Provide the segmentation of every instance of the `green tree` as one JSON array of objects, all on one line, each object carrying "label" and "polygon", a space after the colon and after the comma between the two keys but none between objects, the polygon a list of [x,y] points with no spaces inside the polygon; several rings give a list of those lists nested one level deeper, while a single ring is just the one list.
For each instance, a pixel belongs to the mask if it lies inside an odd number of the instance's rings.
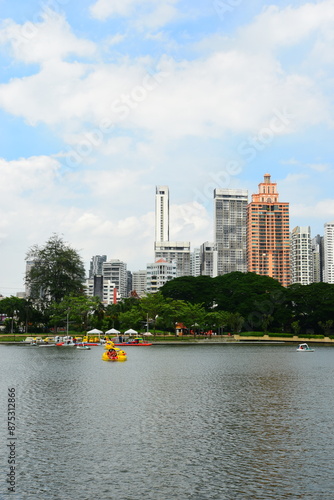
[{"label": "green tree", "polygon": [[119,316],[119,318],[121,329],[126,330],[130,328],[137,330],[139,330],[143,321],[143,317],[144,319],[143,313],[137,308],[135,307],[125,312],[121,312]]},{"label": "green tree", "polygon": [[26,316],[26,310],[27,300],[19,298],[14,296],[10,296],[5,298],[0,301],[0,312],[4,314],[8,317],[8,321],[6,323],[6,330],[12,332],[17,329],[15,325],[24,324]]},{"label": "green tree", "polygon": [[204,329],[206,323],[205,319],[206,317],[206,313],[205,309],[202,304],[193,304],[188,302],[184,302],[179,309],[178,320],[184,324],[188,330],[191,330],[196,333],[203,329]]},{"label": "green tree", "polygon": [[231,314],[229,319],[229,323],[234,333],[239,333],[241,330],[244,323],[244,319],[241,315],[241,314],[237,312]]},{"label": "green tree", "polygon": [[161,292],[157,292],[155,293],[149,294],[141,299],[139,303],[139,307],[143,314],[143,316],[146,320],[148,330],[151,324],[154,330],[155,335],[156,324],[159,316],[163,315],[164,312],[168,303],[168,299],[165,299]]},{"label": "green tree", "polygon": [[320,321],[318,322],[319,326],[323,329],[325,335],[327,336],[331,333],[334,322],[333,320],[328,320],[325,322]]},{"label": "green tree", "polygon": [[328,321],[333,320],[334,314],[334,284],[323,283],[314,283],[307,285],[294,284],[289,287],[288,286],[287,295],[289,307],[292,313],[292,321],[299,321],[301,329],[301,333],[305,333],[310,329],[316,332],[320,332],[319,321],[323,322],[324,324]]},{"label": "green tree", "polygon": [[272,316],[268,314],[264,314],[262,320],[262,327],[264,332],[267,333],[268,333],[268,328],[269,326],[272,322],[273,321],[273,317]]},{"label": "green tree", "polygon": [[300,326],[299,321],[295,321],[291,323],[291,326],[293,330],[294,334],[298,336],[298,335],[300,332]]},{"label": "green tree", "polygon": [[184,276],[169,281],[161,288],[161,292],[164,297],[168,297],[177,300],[182,300],[194,304],[204,304],[205,308],[212,308],[214,296],[213,279],[208,276],[200,276],[196,277],[188,276]]},{"label": "green tree", "polygon": [[83,283],[85,278],[85,270],[82,260],[77,251],[66,245],[62,239],[57,235],[52,235],[43,247],[35,245],[29,249],[26,259],[34,262],[26,277],[26,283],[30,290],[30,296],[38,303],[46,308],[51,302],[60,303],[64,297],[72,294],[79,295],[84,293]]},{"label": "green tree", "polygon": [[67,296],[59,303],[54,302],[50,307],[50,320],[53,322],[54,326],[66,325],[68,330],[69,324],[74,325],[74,328],[78,330],[86,330],[91,327],[100,327],[103,319],[104,306],[101,302],[99,297],[88,297],[84,295],[78,296]]},{"label": "green tree", "polygon": [[215,331],[219,335],[229,323],[229,320],[231,313],[230,313],[226,311],[214,311],[206,314],[206,322],[208,326],[208,329]]}]

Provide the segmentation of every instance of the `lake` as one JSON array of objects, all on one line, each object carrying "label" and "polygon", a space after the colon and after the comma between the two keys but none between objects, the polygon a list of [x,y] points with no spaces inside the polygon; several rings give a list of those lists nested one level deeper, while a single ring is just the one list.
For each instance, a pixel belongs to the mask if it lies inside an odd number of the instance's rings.
[{"label": "lake", "polygon": [[[0,499],[23,500],[93,500],[115,499],[120,500],[172,500],[297,499],[328,500],[333,497],[334,439],[333,434],[334,396],[334,347],[319,346],[311,353],[296,352],[296,346],[285,344],[265,345],[240,343],[233,344],[127,347],[127,362],[110,363],[101,361],[102,347],[98,346],[86,351],[69,348],[0,346]],[[9,399],[15,399],[15,415],[8,403],[8,389],[14,389]],[[9,435],[8,416],[15,417],[15,430]],[[14,482],[15,491],[8,491],[8,479]],[[10,470],[10,460],[16,461]]]}]

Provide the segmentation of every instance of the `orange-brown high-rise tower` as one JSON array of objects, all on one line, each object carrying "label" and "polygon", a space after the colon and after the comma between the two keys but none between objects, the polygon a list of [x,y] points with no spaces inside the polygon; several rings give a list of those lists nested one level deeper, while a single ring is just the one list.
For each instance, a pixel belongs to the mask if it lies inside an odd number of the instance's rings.
[{"label": "orange-brown high-rise tower", "polygon": [[279,196],[277,192],[276,183],[271,182],[271,176],[265,173],[263,182],[259,184],[259,194],[252,194],[252,201],[249,203],[247,211],[247,261],[248,271],[263,275],[269,276],[277,280],[284,286],[290,285],[290,258],[289,243],[290,239],[289,220],[289,203],[283,203],[279,202]]}]

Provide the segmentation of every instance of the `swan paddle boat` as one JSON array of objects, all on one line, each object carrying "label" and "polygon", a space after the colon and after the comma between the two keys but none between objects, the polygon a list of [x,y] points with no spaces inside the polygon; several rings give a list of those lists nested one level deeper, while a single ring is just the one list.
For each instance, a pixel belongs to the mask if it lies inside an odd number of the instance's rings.
[{"label": "swan paddle boat", "polygon": [[310,347],[309,347],[307,343],[302,343],[301,345],[300,343],[297,349],[298,352],[312,352],[315,350]]}]

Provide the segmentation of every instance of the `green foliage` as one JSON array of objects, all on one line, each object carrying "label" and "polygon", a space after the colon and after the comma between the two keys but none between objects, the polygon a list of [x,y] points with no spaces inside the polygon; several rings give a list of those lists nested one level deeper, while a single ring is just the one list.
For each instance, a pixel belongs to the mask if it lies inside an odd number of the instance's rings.
[{"label": "green foliage", "polygon": [[28,322],[34,315],[36,318],[36,313],[33,308],[29,300],[24,299],[13,296],[4,298],[0,302],[0,313],[5,314],[9,317],[5,322],[6,332],[14,332],[20,329],[26,330],[28,327]]},{"label": "green foliage", "polygon": [[320,321],[318,323],[319,325],[323,330],[326,336],[328,336],[331,332],[333,327],[334,321],[332,320],[327,320],[326,322]]},{"label": "green foliage", "polygon": [[312,328],[315,332],[319,331],[319,322],[321,321],[323,325],[328,321],[334,320],[334,285],[326,283],[313,283],[309,285],[301,285],[297,284],[289,286],[286,293],[287,302],[293,318],[293,321],[299,321],[302,333]]},{"label": "green foliage", "polygon": [[119,320],[120,324],[122,330],[126,330],[130,328],[137,330],[139,330],[140,329],[143,322],[144,317],[142,313],[138,308],[135,307],[125,312],[121,312],[119,316]]},{"label": "green foliage", "polygon": [[213,278],[207,276],[178,278],[167,283],[161,290],[164,297],[181,300],[195,304],[201,304],[208,312],[214,308],[214,312],[223,311],[233,314],[238,313],[244,318],[244,328],[251,329],[262,327],[265,331],[271,323],[280,327],[288,316],[285,305],[285,290],[278,281],[266,276],[261,276],[251,273],[235,272]]},{"label": "green foliage", "polygon": [[[38,332],[47,331],[47,325],[64,325],[68,319],[71,328],[79,330],[96,327],[104,331],[112,327],[122,330],[133,328],[143,331],[148,323],[148,330],[171,332],[174,336],[176,323],[183,323],[187,329],[198,333],[211,330],[220,333],[228,331],[238,333],[244,331],[257,333],[245,334],[260,336],[269,330],[279,337],[284,333],[288,336],[293,333],[305,338],[315,338],[320,333],[328,336],[332,333],[334,325],[334,285],[325,283],[314,283],[306,286],[295,285],[285,288],[271,278],[250,273],[235,272],[214,278],[203,276],[197,278],[191,277],[178,278],[169,282],[157,294],[150,294],[141,299],[132,297],[105,307],[98,298],[88,299],[83,293],[81,277],[77,282],[73,280],[75,290],[65,294],[66,285],[58,293],[46,295],[47,302],[38,310],[28,301],[14,297],[2,300],[2,312],[13,318],[12,311],[15,311],[15,320],[7,322],[8,332],[12,326],[22,330],[23,326],[29,324],[29,329]],[[59,254],[68,256],[67,248],[60,239],[54,235],[51,247],[47,252],[48,258],[59,244]],[[50,264],[56,275],[58,267],[51,259]],[[37,277],[31,272],[29,279],[37,283]],[[43,290],[47,289],[49,281],[44,280],[42,285]],[[50,286],[50,292],[54,289]]]},{"label": "green foliage", "polygon": [[240,313],[236,312],[237,313],[232,313],[229,318],[229,323],[234,333],[239,333],[241,330],[244,323],[244,319],[241,315]]},{"label": "green foliage", "polygon": [[104,317],[104,307],[99,297],[88,297],[84,295],[64,297],[61,302],[55,302],[49,307],[50,320],[54,326],[61,326],[66,324],[68,328],[70,324],[80,330],[86,330],[90,328],[100,328]]},{"label": "green foliage", "polygon": [[295,335],[298,335],[300,331],[301,330],[299,321],[295,321],[291,323],[291,326]]},{"label": "green foliage", "polygon": [[214,291],[212,285],[212,278],[205,276],[194,277],[190,276],[185,276],[183,277],[179,277],[167,282],[161,289],[161,294],[166,298],[170,298],[176,300],[182,300],[189,303],[194,304],[202,303],[205,308],[209,308],[213,305],[214,299]]},{"label": "green foliage", "polygon": [[76,251],[65,244],[59,236],[53,234],[42,248],[35,244],[28,252],[26,258],[34,262],[26,277],[26,282],[30,289],[30,296],[43,307],[45,307],[52,303],[60,303],[64,297],[72,294],[79,295],[84,293],[83,284],[85,277],[85,271],[83,263],[80,257]]}]

